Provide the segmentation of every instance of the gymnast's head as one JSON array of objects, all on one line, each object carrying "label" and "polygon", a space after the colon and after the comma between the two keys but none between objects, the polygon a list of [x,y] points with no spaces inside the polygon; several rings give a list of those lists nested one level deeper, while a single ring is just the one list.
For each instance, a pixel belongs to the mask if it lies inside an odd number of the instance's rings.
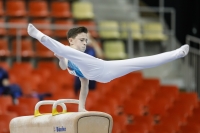
[{"label": "gymnast's head", "polygon": [[77,28],[73,28],[69,30],[67,34],[67,38],[69,42],[70,46],[71,47],[77,50],[84,52],[86,48],[86,46],[88,42],[88,32],[87,28],[83,27],[75,27]]}]

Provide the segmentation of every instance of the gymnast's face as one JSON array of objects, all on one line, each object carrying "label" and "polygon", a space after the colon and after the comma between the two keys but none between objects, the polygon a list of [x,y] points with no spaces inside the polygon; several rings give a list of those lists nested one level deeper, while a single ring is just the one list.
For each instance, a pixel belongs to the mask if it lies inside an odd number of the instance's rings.
[{"label": "gymnast's face", "polygon": [[87,49],[86,48],[88,41],[88,37],[87,33],[83,33],[83,32],[77,35],[77,36],[73,38],[69,38],[69,42],[71,47],[82,52],[83,52]]}]

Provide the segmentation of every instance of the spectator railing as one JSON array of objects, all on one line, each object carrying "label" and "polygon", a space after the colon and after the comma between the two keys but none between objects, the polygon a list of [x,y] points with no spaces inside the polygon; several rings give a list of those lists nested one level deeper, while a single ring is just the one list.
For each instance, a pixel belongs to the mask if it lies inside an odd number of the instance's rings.
[{"label": "spectator railing", "polygon": [[171,19],[170,17],[171,21],[170,26],[172,28],[165,29],[164,27],[164,34],[169,35],[170,38],[171,36],[170,42],[171,40],[170,44],[167,45],[169,50],[171,50],[177,48],[177,47],[176,43],[174,39],[175,37],[176,21],[176,13],[174,8],[168,8],[164,7],[166,8],[162,7],[164,8],[154,7],[139,7],[139,12],[147,12],[158,13],[160,14],[159,19],[160,22],[163,26],[166,25],[164,22],[163,18],[162,18],[164,14],[168,14],[169,12]]},{"label": "spectator railing", "polygon": [[185,57],[185,67],[187,68],[185,72],[185,79],[186,89],[189,91],[193,91],[197,92],[199,97],[200,97],[200,68],[199,70],[200,66],[200,48],[199,50],[200,42],[200,38],[195,37],[190,35],[187,35],[186,38],[186,43],[190,45],[192,45],[192,43],[198,44],[197,45],[198,47],[196,48],[192,46],[190,46],[190,48],[188,56]]},{"label": "spectator railing", "polygon": [[[22,58],[20,52],[21,54],[21,38],[22,40],[21,31],[23,29],[27,29],[27,25],[22,24],[4,23],[0,23],[0,28],[4,28],[8,29],[13,28],[11,29],[16,28],[17,32],[16,36],[17,42],[17,53],[16,51],[17,55],[16,60],[17,62],[21,62]],[[134,31],[133,31],[129,28],[120,28],[120,31],[124,31],[123,30],[127,31],[128,34],[127,41],[128,58],[132,58],[135,57],[134,50],[134,41],[132,37],[132,35]],[[35,26],[39,29],[49,29],[49,28],[53,30],[66,30],[64,29],[68,30],[73,27],[65,25],[60,25],[52,24],[49,26],[50,25],[38,24],[34,24],[34,26]],[[88,30],[94,30],[98,31],[103,30],[113,30],[113,28],[101,28],[101,29],[97,26],[98,27],[88,26],[87,25]],[[170,36],[173,34],[166,32],[165,33],[165,34]],[[74,25],[74,27],[78,26],[79,25]],[[117,30],[119,30],[118,28]],[[119,39],[121,39],[120,37]]]}]

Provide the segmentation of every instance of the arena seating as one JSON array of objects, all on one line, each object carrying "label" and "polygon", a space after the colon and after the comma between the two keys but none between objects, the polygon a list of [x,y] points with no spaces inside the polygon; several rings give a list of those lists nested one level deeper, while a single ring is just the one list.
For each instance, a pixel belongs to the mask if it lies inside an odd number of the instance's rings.
[{"label": "arena seating", "polygon": [[0,0],[0,16],[4,15],[3,4],[2,0],[1,2]]},{"label": "arena seating", "polygon": [[3,57],[9,57],[10,55],[10,51],[8,47],[7,41],[4,39],[0,39],[0,56]]},{"label": "arena seating", "polygon": [[162,41],[167,40],[167,36],[166,35],[165,36],[163,32],[163,28],[161,24],[160,23],[156,23],[150,22],[149,23],[145,23],[143,26],[143,32],[144,30],[143,38],[144,40],[149,41]]},{"label": "arena seating", "polygon": [[[4,27],[0,27],[0,36],[5,36],[6,34],[7,33],[5,28]],[[5,20],[2,18],[0,18],[0,24],[4,25],[5,24]],[[0,2],[1,2],[1,1],[0,0]]]},{"label": "arena seating", "polygon": [[[30,39],[22,39],[21,42],[21,51],[20,55],[23,57],[30,57],[28,58],[34,57],[35,53],[32,48],[32,43]],[[12,42],[12,56],[16,57],[18,53],[17,52],[18,48],[17,47],[17,42],[18,41],[14,40]]]},{"label": "arena seating", "polygon": [[119,28],[119,23],[118,25],[117,21],[102,21],[98,23],[98,25],[101,30],[99,32],[100,38],[105,39],[116,39],[120,37]]},{"label": "arena seating", "polygon": [[[8,22],[8,23],[13,24],[17,24],[26,25],[27,27],[28,23],[28,19],[26,18],[10,18]],[[18,34],[16,28],[11,28],[7,30],[9,31],[8,32],[9,36],[16,36]],[[26,36],[27,38],[28,35],[27,30],[28,29],[24,28],[20,30],[20,35],[22,36]]]},{"label": "arena seating", "polygon": [[127,55],[125,51],[125,44],[121,41],[106,41],[103,43],[104,55],[105,53],[105,58],[110,60],[113,59],[123,59],[127,58]]},{"label": "arena seating", "polygon": [[[133,39],[136,40],[141,40],[142,39],[142,35],[141,31],[142,33],[141,26],[139,23],[135,22],[122,22],[121,24],[120,22],[120,27],[124,29],[128,29],[131,28],[132,36]],[[126,39],[127,39],[129,31],[125,30],[124,30],[122,31],[121,32],[121,38]]]},{"label": "arena seating", "polygon": [[[162,85],[159,79],[155,78],[145,78],[141,72],[134,72],[105,84],[101,83],[97,83],[96,89],[89,92],[86,104],[86,109],[90,111],[102,111],[112,115],[114,122],[113,129],[113,133],[199,133],[200,131],[200,102],[195,92],[181,92],[177,86],[171,85]],[[91,35],[95,38],[105,40],[102,44],[106,59],[123,59],[127,58],[125,50],[125,44],[121,39],[127,38],[127,33],[119,29],[130,26],[133,33],[132,38],[135,40],[156,41],[162,41],[168,39],[163,33],[163,27],[158,23],[151,23],[141,24],[135,21],[129,22],[106,21],[96,22],[94,15],[93,8],[91,3],[71,2],[64,0],[60,1],[46,0],[40,1],[28,0],[0,1],[0,24],[10,23],[27,25],[30,22],[34,24],[45,24],[45,29],[40,28],[44,33],[57,39],[64,44],[69,45],[66,36],[67,29],[56,30],[50,28],[50,24],[58,24],[72,26],[76,24],[90,27],[101,28],[116,28],[110,31],[104,30],[99,31],[94,30],[90,30]],[[18,99],[18,104],[14,106],[11,96],[0,96],[0,133],[9,133],[9,121],[14,117],[26,115],[33,115],[33,108],[38,99],[31,97],[26,97],[36,92],[40,94],[48,92],[53,95],[44,100],[55,100],[63,98],[78,98],[73,91],[73,85],[74,77],[67,72],[60,69],[57,62],[54,60],[37,61],[36,65],[29,61],[27,62],[23,61],[20,63],[12,62],[11,64],[6,61],[0,61],[0,67],[4,68],[9,72],[10,78],[10,82],[19,84],[25,96]],[[20,31],[22,36],[21,41],[21,56],[35,59],[55,59],[54,53],[49,50],[34,39],[30,39],[25,28]],[[11,58],[16,56],[16,29],[0,27],[0,58]],[[51,113],[51,106],[41,106],[41,113]],[[77,111],[77,105],[68,105],[69,112]]]},{"label": "arena seating", "polygon": [[18,1],[6,1],[6,14],[5,12],[6,16],[13,17],[23,17],[27,15],[26,10],[26,6],[24,1],[20,1],[16,0]]},{"label": "arena seating", "polygon": [[48,6],[46,1],[29,1],[28,4],[28,10],[29,8],[28,13],[29,16],[34,18],[47,17],[49,16]]},{"label": "arena seating", "polygon": [[[60,38],[66,38],[68,30],[58,29],[60,30],[55,30],[54,35],[55,37]],[[73,21],[71,20],[56,20],[55,19],[54,24],[58,25],[69,26],[73,26]]]},{"label": "arena seating", "polygon": [[[159,132],[163,129],[170,132],[185,132],[185,130],[198,130],[198,128],[192,128],[190,124],[195,122],[198,126],[198,120],[199,102],[196,93],[180,92],[176,86],[168,85],[161,85],[158,79],[148,78],[150,79],[143,78],[138,81],[138,76],[142,74],[139,71],[123,77],[114,80],[107,84],[100,84],[99,82],[97,89],[89,93],[86,107],[90,110],[94,110],[103,111],[108,113],[112,115],[115,123],[113,131],[126,131],[127,133],[134,129],[135,130],[142,132],[144,131]],[[56,73],[58,78],[63,71],[58,68],[55,63],[49,62],[39,62],[37,69],[42,71],[49,66],[50,70],[54,70],[49,72],[46,82],[40,82],[39,84],[30,79],[32,81],[27,83],[37,87],[34,91],[43,92],[52,92],[53,96],[47,99],[59,99],[60,97],[65,98],[75,98],[75,95],[73,93],[72,88],[61,87],[64,82],[58,82],[57,77],[53,78],[49,75]],[[24,103],[22,104],[23,101],[29,101],[24,98],[19,98],[19,105],[12,105],[11,97],[8,96],[7,104],[6,102],[0,102],[5,104],[0,106],[1,110],[0,114],[5,114],[15,112],[18,116],[30,114],[33,108],[34,102],[32,106],[25,106],[28,104]],[[30,71],[34,72],[35,70],[26,63],[22,65],[20,64],[14,64],[10,71],[19,67],[22,68],[26,68],[27,72]],[[69,111],[77,111],[77,106],[69,105]],[[65,73],[65,80],[73,81],[67,73]],[[28,75],[18,75],[17,73],[19,80],[21,79],[25,82],[23,78],[25,76],[28,78]],[[29,87],[23,88],[23,92],[29,92]],[[118,121],[116,117],[122,117],[123,121]],[[27,110],[23,112],[17,111],[23,108]],[[136,83],[129,84],[129,79]],[[43,112],[47,111],[49,107],[48,106],[46,110],[43,106]],[[42,73],[37,75],[42,77]],[[0,99],[3,99],[3,96],[0,96]],[[12,74],[16,74],[13,71]],[[123,86],[121,84],[123,80]],[[73,82],[70,82],[72,86]]]},{"label": "arena seating", "polygon": [[72,17],[71,8],[70,4],[67,2],[62,1],[64,2],[61,1],[53,1],[55,2],[51,2],[51,16],[54,18],[68,18]]},{"label": "arena seating", "polygon": [[94,17],[93,7],[91,3],[89,2],[84,2],[76,1],[78,2],[74,2],[72,5],[72,10],[73,18],[77,20],[88,19],[93,19]]}]

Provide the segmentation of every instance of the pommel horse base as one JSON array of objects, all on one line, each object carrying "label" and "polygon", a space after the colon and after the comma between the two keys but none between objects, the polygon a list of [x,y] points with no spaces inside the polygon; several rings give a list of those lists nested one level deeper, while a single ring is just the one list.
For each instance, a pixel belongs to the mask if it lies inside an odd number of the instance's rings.
[{"label": "pommel horse base", "polygon": [[[79,100],[69,99],[63,99],[55,101],[51,100],[41,101],[36,104],[35,109],[34,115],[30,116],[24,116],[15,118],[11,120],[10,125],[10,133],[111,133],[112,131],[113,122],[112,118],[109,114],[101,112],[92,111],[80,112],[67,112],[67,109],[64,103],[79,103]],[[52,113],[46,114],[40,114],[39,109],[40,105],[45,105],[48,104],[53,104],[52,111]],[[61,113],[58,113],[56,109],[57,105],[61,106],[63,110]]]}]

